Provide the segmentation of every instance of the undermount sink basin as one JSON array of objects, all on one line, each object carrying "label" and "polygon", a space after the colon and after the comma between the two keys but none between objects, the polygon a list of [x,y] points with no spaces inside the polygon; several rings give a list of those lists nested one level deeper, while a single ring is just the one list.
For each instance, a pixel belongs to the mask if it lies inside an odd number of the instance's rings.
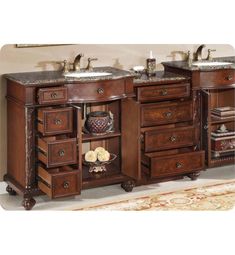
[{"label": "undermount sink basin", "polygon": [[112,73],[104,72],[71,72],[64,74],[65,77],[78,78],[83,78],[98,77],[107,76],[112,75]]},{"label": "undermount sink basin", "polygon": [[192,65],[200,67],[205,67],[209,66],[207,67],[212,66],[212,67],[215,66],[221,66],[230,65],[234,63],[226,62],[193,62]]}]

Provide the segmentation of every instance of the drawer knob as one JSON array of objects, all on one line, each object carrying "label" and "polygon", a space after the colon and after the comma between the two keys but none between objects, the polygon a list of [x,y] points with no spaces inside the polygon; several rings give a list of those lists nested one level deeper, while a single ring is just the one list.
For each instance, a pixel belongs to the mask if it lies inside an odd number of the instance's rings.
[{"label": "drawer knob", "polygon": [[170,139],[171,143],[172,142],[176,141],[176,136],[171,136]]},{"label": "drawer knob", "polygon": [[51,93],[51,98],[55,99],[57,97],[57,93],[56,92],[52,92],[54,93]]},{"label": "drawer knob", "polygon": [[65,150],[61,149],[61,151],[60,149],[58,153],[60,157],[63,157],[65,154]]},{"label": "drawer knob", "polygon": [[62,120],[60,119],[55,119],[55,124],[58,125],[62,124]]},{"label": "drawer knob", "polygon": [[102,88],[98,88],[97,91],[98,94],[103,94],[104,93],[104,89]]},{"label": "drawer knob", "polygon": [[68,189],[70,184],[69,181],[64,181],[63,185],[64,189]]},{"label": "drawer knob", "polygon": [[166,111],[165,116],[168,118],[172,117],[172,112],[167,112]]},{"label": "drawer knob", "polygon": [[161,92],[162,97],[163,96],[166,96],[168,93],[167,89],[163,89]]},{"label": "drawer knob", "polygon": [[232,75],[230,75],[225,78],[225,79],[229,81],[231,81],[233,79]]},{"label": "drawer knob", "polygon": [[179,162],[176,163],[176,168],[178,169],[182,167],[182,164]]}]

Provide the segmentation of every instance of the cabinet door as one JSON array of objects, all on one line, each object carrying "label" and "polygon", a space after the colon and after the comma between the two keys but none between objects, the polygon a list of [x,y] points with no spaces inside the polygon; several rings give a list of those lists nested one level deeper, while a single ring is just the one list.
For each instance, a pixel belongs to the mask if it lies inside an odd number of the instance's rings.
[{"label": "cabinet door", "polygon": [[121,140],[122,150],[122,173],[127,176],[137,180],[141,179],[140,156],[141,158],[140,139],[141,141],[140,130],[140,108],[139,103],[135,101],[132,98],[122,99],[121,108],[121,128],[122,136]]},{"label": "cabinet door", "polygon": [[202,115],[202,145],[203,151],[204,149],[206,153],[205,156],[207,163],[209,166],[211,159],[211,141],[210,137],[211,133],[211,96],[209,92],[205,90],[202,90],[202,109],[201,107],[202,112],[201,117]]},{"label": "cabinet door", "polygon": [[72,106],[74,110],[74,131],[74,136],[76,136],[77,140],[77,163],[77,167],[79,171],[78,177],[79,179],[79,186],[82,187],[82,112],[81,107],[80,107],[76,105],[72,105]]}]

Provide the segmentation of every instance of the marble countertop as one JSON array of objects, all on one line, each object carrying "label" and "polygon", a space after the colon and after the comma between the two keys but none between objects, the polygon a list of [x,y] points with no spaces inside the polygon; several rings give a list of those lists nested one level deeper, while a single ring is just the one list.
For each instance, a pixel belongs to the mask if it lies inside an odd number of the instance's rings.
[{"label": "marble countertop", "polygon": [[[87,78],[89,77],[81,78],[77,78],[67,77],[63,76],[63,75],[62,71],[48,71],[30,72],[14,73],[4,74],[4,77],[10,80],[21,84],[27,86],[31,86],[50,85],[59,84],[78,83],[82,83],[95,81],[106,80],[113,80],[123,78],[132,77],[136,76],[133,73],[123,70],[111,67],[97,67],[92,70],[95,72],[109,72],[113,74],[106,76]],[[84,69],[80,70],[84,72]]]},{"label": "marble countertop", "polygon": [[134,84],[135,86],[147,84],[147,85],[156,84],[172,83],[177,81],[178,82],[182,81],[186,81],[190,79],[190,77],[184,76],[178,74],[167,72],[161,71],[157,71],[155,75],[156,76],[149,77],[145,74],[143,74],[139,77],[136,77],[134,80]]},{"label": "marble countertop", "polygon": [[197,67],[199,66],[190,65],[186,62],[188,61],[178,61],[162,62],[162,63],[164,66],[173,67],[185,70],[192,71],[206,71],[224,69],[235,69],[235,56],[228,56],[230,57],[225,57],[213,58],[213,60],[211,61],[218,62],[230,62],[231,64],[232,65],[227,65],[211,66]]}]

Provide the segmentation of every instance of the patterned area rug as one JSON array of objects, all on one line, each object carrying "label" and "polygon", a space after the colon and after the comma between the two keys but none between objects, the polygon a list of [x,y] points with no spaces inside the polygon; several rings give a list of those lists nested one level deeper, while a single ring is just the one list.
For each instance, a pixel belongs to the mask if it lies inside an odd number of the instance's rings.
[{"label": "patterned area rug", "polygon": [[106,210],[113,211],[111,210],[120,211],[144,211],[149,210],[149,211],[172,210],[189,210],[193,211],[212,210],[228,210],[233,208],[235,204],[235,179],[230,182],[219,184],[197,188],[188,189],[172,192],[161,194],[153,194],[149,196],[146,196],[128,200],[95,206],[88,207],[76,210]]}]

